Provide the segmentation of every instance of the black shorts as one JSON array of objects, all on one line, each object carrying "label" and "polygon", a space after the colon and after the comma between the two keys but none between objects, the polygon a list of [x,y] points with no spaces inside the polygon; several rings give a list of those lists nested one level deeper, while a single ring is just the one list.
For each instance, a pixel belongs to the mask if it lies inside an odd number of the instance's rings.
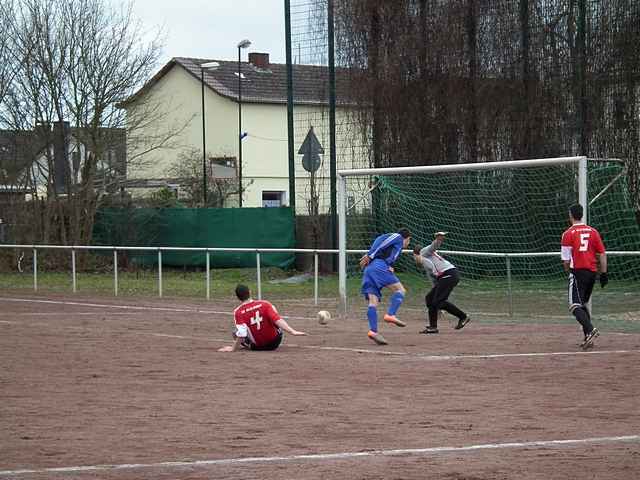
[{"label": "black shorts", "polygon": [[278,335],[270,342],[264,345],[258,346],[253,343],[247,338],[244,339],[243,344],[244,347],[254,351],[269,351],[276,350],[281,344],[284,336],[282,330],[278,330]]},{"label": "black shorts", "polygon": [[578,307],[587,305],[592,293],[596,278],[596,272],[585,269],[571,269],[569,274],[568,297],[569,309],[572,310]]}]

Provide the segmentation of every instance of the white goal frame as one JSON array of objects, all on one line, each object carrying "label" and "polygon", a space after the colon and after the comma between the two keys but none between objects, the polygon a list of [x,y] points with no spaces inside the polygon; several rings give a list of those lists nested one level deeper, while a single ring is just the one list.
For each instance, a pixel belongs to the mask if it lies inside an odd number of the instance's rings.
[{"label": "white goal frame", "polygon": [[338,240],[339,286],[339,293],[342,311],[347,313],[346,254],[347,185],[346,181],[347,177],[351,177],[367,175],[390,175],[429,174],[445,172],[472,171],[551,166],[567,164],[578,164],[578,201],[584,208],[584,221],[587,222],[588,199],[587,194],[587,157],[583,156],[563,157],[477,163],[440,165],[432,166],[404,167],[357,169],[346,169],[337,171]]}]

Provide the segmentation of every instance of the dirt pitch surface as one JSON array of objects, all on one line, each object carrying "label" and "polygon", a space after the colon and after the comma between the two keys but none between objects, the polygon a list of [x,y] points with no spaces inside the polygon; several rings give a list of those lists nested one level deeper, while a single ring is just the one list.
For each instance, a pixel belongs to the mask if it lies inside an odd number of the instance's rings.
[{"label": "dirt pitch surface", "polygon": [[314,306],[282,302],[278,305],[294,327],[308,331],[309,337],[288,337],[278,352],[218,353],[216,348],[229,343],[233,302],[100,298],[84,296],[35,296],[0,292],[0,479],[274,479],[445,479],[449,480],[538,479],[640,479],[640,335],[603,332],[594,349],[585,353],[576,346],[581,337],[574,321],[542,326],[483,324],[481,317],[457,332],[445,321],[438,336],[418,335],[423,323],[416,313],[405,311],[406,329],[384,324],[380,328],[390,344],[381,348],[366,338],[366,321],[360,318],[333,319],[327,327],[317,324]]}]

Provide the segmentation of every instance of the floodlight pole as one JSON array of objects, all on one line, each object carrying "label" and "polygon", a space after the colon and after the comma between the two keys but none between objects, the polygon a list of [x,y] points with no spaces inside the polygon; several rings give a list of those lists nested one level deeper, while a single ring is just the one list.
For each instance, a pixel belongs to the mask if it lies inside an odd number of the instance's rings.
[{"label": "floodlight pole", "polygon": [[206,156],[206,139],[205,116],[205,106],[204,83],[204,69],[203,65],[200,66],[201,72],[201,95],[202,117],[202,139],[203,161],[203,208],[206,208],[207,202],[207,179]]},{"label": "floodlight pole", "polygon": [[243,137],[242,128],[242,83],[241,60],[241,50],[250,46],[251,42],[245,39],[238,43],[237,47],[238,51],[238,130],[238,183],[239,207],[241,208],[243,205],[242,178],[243,159],[242,142]]},{"label": "floodlight pole", "polygon": [[220,65],[216,62],[206,62],[200,64],[201,76],[201,98],[202,120],[202,139],[203,161],[203,208],[206,208],[207,202],[207,182],[208,178],[206,152],[206,136],[205,113],[205,93],[204,70],[208,68],[216,68]]},{"label": "floodlight pole", "polygon": [[291,26],[291,15],[290,0],[284,0],[285,18],[285,40],[286,52],[287,74],[287,117],[288,161],[289,187],[289,205],[294,213],[296,212],[296,190],[295,167],[294,138],[294,122],[293,99],[293,76]]},{"label": "floodlight pole", "polygon": [[238,143],[238,184],[239,206],[241,209],[243,204],[242,183],[242,168],[243,164],[242,155],[242,88],[241,57],[241,48],[238,44]]}]

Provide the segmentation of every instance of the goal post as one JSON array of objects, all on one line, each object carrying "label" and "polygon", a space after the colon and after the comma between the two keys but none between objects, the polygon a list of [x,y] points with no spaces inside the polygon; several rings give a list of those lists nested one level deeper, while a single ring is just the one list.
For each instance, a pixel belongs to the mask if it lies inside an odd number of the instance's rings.
[{"label": "goal post", "polygon": [[[355,245],[348,245],[348,210],[350,206],[351,200],[348,196],[348,180],[360,179],[365,185],[369,186],[367,180],[374,176],[382,178],[400,176],[412,177],[421,176],[425,179],[433,175],[454,174],[463,174],[467,172],[484,172],[529,168],[556,167],[566,165],[572,165],[575,169],[575,173],[571,177],[577,183],[572,186],[577,190],[574,200],[579,202],[584,208],[584,220],[587,221],[588,198],[588,178],[587,157],[583,156],[570,157],[546,158],[495,162],[408,167],[373,168],[340,170],[337,176],[337,186],[339,269],[339,294],[342,311],[346,313],[348,306],[347,271],[347,254],[349,248],[360,249],[367,249],[369,244]],[[371,195],[370,188],[364,195]],[[421,178],[413,178],[419,183]],[[381,231],[376,234],[386,233]],[[406,208],[412,208],[408,204]],[[417,182],[413,181],[414,187]]]}]

